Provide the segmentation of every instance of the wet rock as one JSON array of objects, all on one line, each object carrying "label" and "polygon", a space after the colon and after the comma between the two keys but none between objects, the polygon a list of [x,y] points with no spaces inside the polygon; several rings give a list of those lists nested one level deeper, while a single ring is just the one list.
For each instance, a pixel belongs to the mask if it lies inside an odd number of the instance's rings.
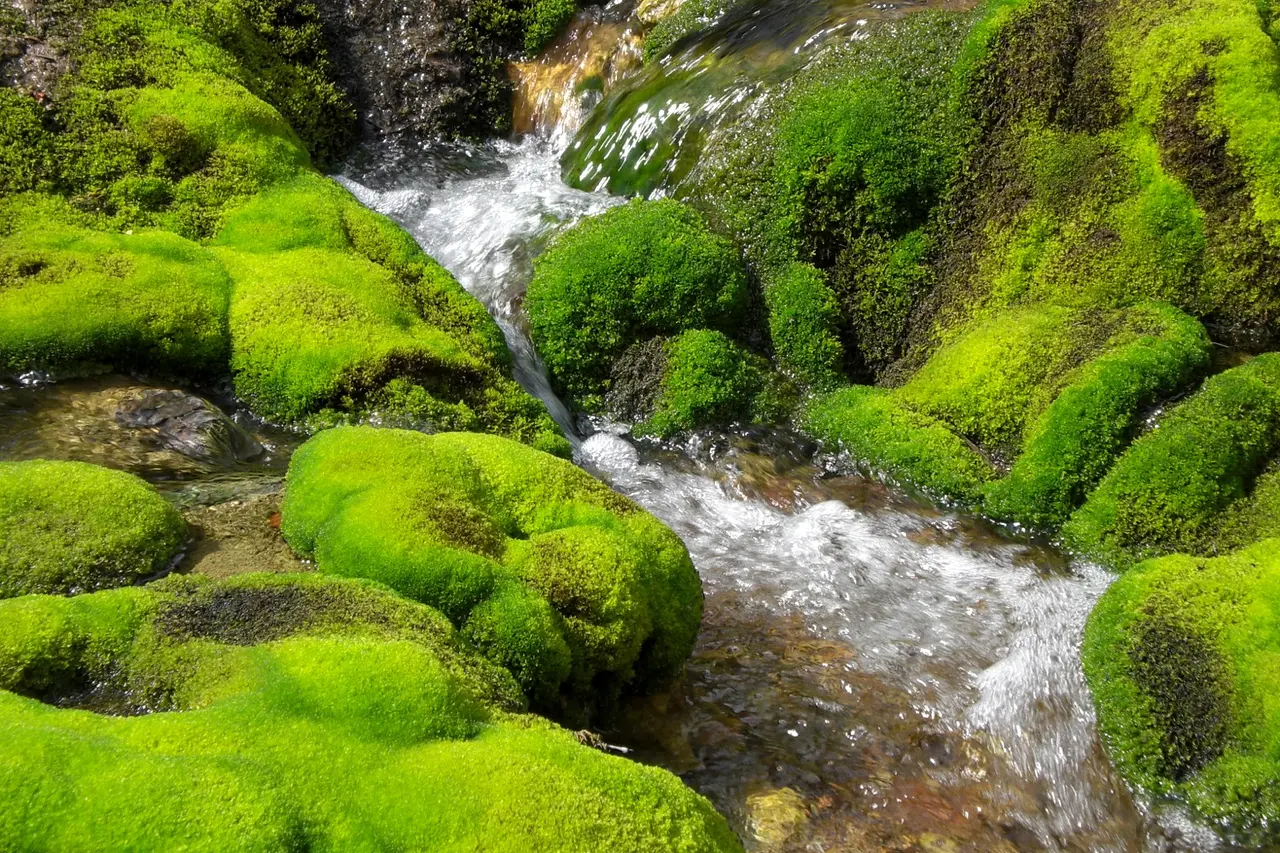
[{"label": "wet rock", "polygon": [[775,848],[789,840],[810,817],[803,797],[792,788],[785,787],[780,789],[750,794],[747,799],[748,820],[756,840],[769,849]]},{"label": "wet rock", "polygon": [[51,21],[45,5],[31,0],[17,0],[9,5],[10,9],[0,10],[0,83],[30,94],[43,102],[50,97],[56,82],[71,66],[65,50],[65,39],[53,35],[59,24],[74,24],[74,21]]},{"label": "wet rock", "polygon": [[264,453],[262,445],[215,406],[202,398],[179,391],[148,389],[122,400],[115,414],[115,421],[124,427],[150,430],[165,448],[191,458],[228,467],[239,461],[248,461]]}]

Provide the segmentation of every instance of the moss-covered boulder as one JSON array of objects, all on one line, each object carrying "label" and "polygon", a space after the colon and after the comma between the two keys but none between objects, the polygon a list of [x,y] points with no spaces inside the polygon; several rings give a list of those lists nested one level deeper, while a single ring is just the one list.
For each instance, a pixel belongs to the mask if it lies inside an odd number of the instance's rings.
[{"label": "moss-covered boulder", "polygon": [[344,190],[311,168],[341,154],[353,122],[350,105],[334,84],[319,15],[313,4],[274,0],[227,0],[212,5],[138,0],[125,4],[88,3],[71,10],[32,4],[33,26],[76,59],[44,106],[14,91],[0,101],[0,278],[0,375],[37,369],[65,375],[96,365],[206,379],[233,373],[237,391],[259,414],[276,421],[313,425],[370,416],[432,430],[463,429],[501,433],[565,456],[570,449],[544,407],[516,384],[501,333],[483,308],[391,221],[364,209]]},{"label": "moss-covered boulder", "polygon": [[470,651],[440,614],[371,584],[312,576],[247,576],[221,584],[176,577],[148,588],[110,591],[69,599],[32,596],[0,603],[0,716],[6,734],[0,752],[0,847],[75,850],[156,850],[405,849],[523,851],[528,849],[722,851],[741,850],[724,820],[674,776],[584,747],[573,734],[518,711],[509,677]]},{"label": "moss-covered boulder", "polygon": [[1226,556],[1202,559],[1178,554],[1146,562],[1122,576],[1102,598],[1088,621],[1084,644],[1084,665],[1109,753],[1127,779],[1152,797],[1173,797],[1185,801],[1200,818],[1219,825],[1250,845],[1273,841],[1280,804],[1280,666],[1280,540],[1270,539]]},{"label": "moss-covered boulder", "polygon": [[187,530],[181,515],[150,486],[130,474],[75,462],[30,461],[26,462],[0,462],[0,598],[36,593],[70,594],[129,584],[164,571],[185,544]]},{"label": "moss-covered boulder", "polygon": [[637,432],[666,436],[707,424],[730,424],[736,421],[768,420],[770,402],[771,380],[767,361],[746,351],[720,332],[708,330],[691,330],[665,342],[665,365],[652,412],[637,428]]},{"label": "moss-covered boulder", "polygon": [[491,659],[511,670],[531,698],[552,707],[564,697],[605,702],[623,690],[651,687],[675,675],[692,649],[703,612],[701,584],[682,542],[668,527],[572,464],[511,441],[483,435],[456,433],[429,436],[414,432],[366,428],[339,428],[320,433],[296,452],[290,465],[281,528],[288,542],[326,574],[373,578],[442,611]]},{"label": "moss-covered boulder", "polygon": [[1161,419],[1157,428],[1136,441],[1063,528],[1064,539],[1075,550],[1121,568],[1146,557],[1174,552],[1213,553],[1224,513],[1248,497],[1256,479],[1280,450],[1280,354],[1267,354],[1209,379],[1200,390]]},{"label": "moss-covered boulder", "polygon": [[529,286],[526,303],[534,340],[558,388],[587,410],[598,408],[611,383],[612,366],[630,345],[650,338],[695,329],[735,331],[743,318],[747,300],[747,278],[732,243],[711,233],[696,211],[675,201],[635,201],[588,219],[562,233],[537,261],[535,275]]}]

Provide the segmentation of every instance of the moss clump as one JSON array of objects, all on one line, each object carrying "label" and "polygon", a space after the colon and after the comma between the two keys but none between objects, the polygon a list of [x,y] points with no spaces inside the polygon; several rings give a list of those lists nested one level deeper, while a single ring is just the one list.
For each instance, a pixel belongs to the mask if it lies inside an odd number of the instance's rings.
[{"label": "moss clump", "polygon": [[70,371],[85,363],[107,363],[122,369],[161,370],[172,374],[206,376],[221,372],[227,361],[226,313],[231,287],[229,276],[207,250],[174,234],[156,231],[123,234],[95,231],[73,224],[74,216],[61,204],[23,197],[0,204],[0,374],[13,374],[32,369]]},{"label": "moss clump", "polygon": [[429,436],[405,431],[342,427],[316,435],[292,457],[281,523],[287,541],[325,573],[373,578],[442,611],[493,660],[512,670],[523,688],[539,703],[554,707],[560,697],[608,699],[623,689],[649,686],[674,676],[693,647],[703,607],[699,579],[681,542],[666,526],[570,463],[500,438],[460,433]]},{"label": "moss clump", "polygon": [[536,0],[527,6],[524,12],[525,31],[524,36],[524,52],[530,56],[536,56],[548,44],[553,41],[572,19],[576,11],[576,0]]},{"label": "moss clump", "polygon": [[838,383],[844,359],[844,350],[838,335],[839,314],[837,301],[822,273],[811,266],[797,263],[791,265],[766,289],[765,296],[769,317],[769,330],[778,366],[803,386],[816,391],[830,390]]},{"label": "moss clump", "polygon": [[144,482],[131,475],[83,463],[34,461],[26,462],[0,462],[0,598],[37,593],[68,594],[128,584],[166,570],[186,540],[186,526],[180,514]]},{"label": "moss clump", "polygon": [[643,59],[647,63],[654,62],[663,58],[675,44],[689,36],[704,29],[714,21],[736,7],[744,5],[744,0],[682,0],[675,12],[660,20],[645,36],[642,48]]},{"label": "moss clump", "polygon": [[902,406],[887,390],[864,386],[851,386],[819,398],[810,405],[804,417],[804,427],[820,440],[849,453],[857,462],[869,466],[875,473],[914,485],[937,497],[955,499],[969,505],[977,505],[981,498],[983,486],[995,476],[989,462],[941,422]]},{"label": "moss clump", "polygon": [[1269,354],[1213,377],[1193,396],[1162,418],[1157,428],[1134,443],[1062,530],[1069,545],[1085,554],[1121,567],[1150,556],[1177,551],[1199,553],[1210,546],[1222,512],[1246,495],[1255,478],[1280,446],[1280,355]]},{"label": "moss clump", "polygon": [[[121,590],[68,599],[29,597],[0,604],[0,714],[7,735],[0,749],[0,845],[99,850],[385,848],[595,851],[602,843],[618,849],[667,849],[695,853],[741,849],[723,819],[672,775],[583,747],[572,734],[532,717],[505,712],[490,688],[502,675],[473,654],[439,614],[369,584],[298,576],[246,577],[224,584],[198,584],[183,578],[156,588]],[[107,716],[78,708],[120,712],[102,689],[111,687],[136,716]],[[76,697],[77,683],[98,684],[98,695]],[[246,628],[244,634],[228,635],[227,623]]]},{"label": "moss clump", "polygon": [[1044,528],[1055,528],[1066,521],[1137,433],[1143,412],[1178,392],[1209,365],[1209,342],[1201,324],[1169,306],[1150,304],[1137,311],[1138,329],[1121,337],[1130,338],[1082,367],[1038,418],[1028,425],[1021,453],[1007,477],[988,486],[984,508],[995,517]]},{"label": "moss clump", "polygon": [[750,418],[757,396],[765,389],[767,362],[741,349],[720,332],[693,329],[667,342],[665,370],[652,415],[638,427],[638,432],[666,436],[707,424],[727,424],[743,418]]},{"label": "moss clump", "polygon": [[671,335],[695,328],[733,331],[745,312],[747,280],[733,244],[712,234],[695,211],[675,201],[633,202],[587,220],[563,233],[536,262],[535,276],[528,289],[527,303],[533,338],[558,387],[586,409],[596,408],[607,389],[613,364],[631,344],[659,335]]},{"label": "moss clump", "polygon": [[1113,760],[1129,780],[1150,795],[1184,799],[1201,818],[1218,824],[1250,846],[1274,839],[1274,825],[1280,814],[1280,763],[1280,708],[1275,699],[1280,689],[1275,661],[1280,651],[1280,540],[1271,539],[1227,556],[1209,559],[1178,555],[1147,562],[1125,574],[1105,594],[1089,619],[1084,642],[1084,666],[1098,709],[1099,724]]}]

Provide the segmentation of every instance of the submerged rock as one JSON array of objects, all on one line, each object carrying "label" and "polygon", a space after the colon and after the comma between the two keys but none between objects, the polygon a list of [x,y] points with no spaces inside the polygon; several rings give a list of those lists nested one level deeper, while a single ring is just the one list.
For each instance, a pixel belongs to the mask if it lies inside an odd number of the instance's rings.
[{"label": "submerged rock", "polygon": [[[96,850],[245,849],[272,850],[293,848],[549,850],[590,853],[603,849],[726,853],[742,849],[721,816],[674,776],[584,747],[572,733],[519,711],[523,701],[507,673],[473,654],[440,614],[374,584],[309,575],[258,576],[221,583],[174,577],[145,589],[116,590],[70,600],[36,596],[0,603],[0,762],[0,798],[10,819],[0,823],[0,846],[91,847]],[[129,717],[103,715],[123,705],[72,709],[84,682],[105,685],[133,704]]]},{"label": "submerged rock", "polygon": [[123,399],[115,414],[116,421],[125,427],[150,430],[165,448],[194,459],[229,467],[240,461],[249,461],[265,452],[259,442],[210,402],[194,395],[174,390],[149,389]]}]

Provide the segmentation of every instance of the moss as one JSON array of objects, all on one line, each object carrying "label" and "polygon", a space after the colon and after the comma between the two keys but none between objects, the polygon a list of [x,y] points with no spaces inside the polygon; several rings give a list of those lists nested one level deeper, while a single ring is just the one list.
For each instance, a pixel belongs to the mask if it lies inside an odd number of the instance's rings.
[{"label": "moss", "polygon": [[1203,559],[1180,555],[1148,561],[1126,574],[1108,590],[1091,616],[1085,634],[1084,663],[1109,753],[1127,779],[1152,797],[1174,796],[1185,801],[1198,816],[1223,827],[1240,842],[1252,845],[1273,839],[1275,819],[1280,815],[1280,800],[1275,796],[1280,770],[1275,758],[1280,741],[1280,708],[1277,704],[1276,657],[1280,650],[1280,541],[1272,539],[1223,557]]},{"label": "moss", "polygon": [[165,570],[186,542],[186,526],[180,515],[147,484],[131,475],[82,463],[34,461],[0,463],[0,584],[0,598],[36,593],[68,594],[127,584]]},{"label": "moss", "polygon": [[1200,323],[1170,307],[1152,303],[1135,310],[1138,330],[1083,367],[1040,415],[1029,423],[1019,457],[1006,477],[986,487],[985,511],[998,518],[1049,529],[1059,527],[1080,504],[1138,432],[1143,414],[1187,385],[1208,366],[1209,342]]},{"label": "moss", "polygon": [[920,488],[937,497],[954,499],[969,505],[979,504],[984,484],[995,476],[989,462],[941,422],[905,407],[887,390],[863,386],[851,386],[819,398],[811,403],[804,417],[804,427],[818,439],[850,454],[856,462],[869,466],[874,472]]},{"label": "moss", "polygon": [[1198,553],[1211,546],[1221,513],[1246,494],[1275,451],[1280,433],[1280,356],[1265,355],[1211,378],[1197,393],[1163,417],[1157,428],[1134,443],[1062,530],[1070,547],[1122,568],[1137,559],[1177,551]]},{"label": "moss", "polygon": [[569,463],[502,439],[459,433],[430,436],[403,431],[344,428],[319,433],[294,455],[288,479],[281,527],[289,543],[326,573],[374,578],[445,613],[492,658],[510,669],[535,700],[554,707],[561,695],[583,698],[588,691],[603,702],[622,689],[650,686],[674,675],[691,650],[700,620],[702,600],[698,578],[680,541],[666,526]]},{"label": "moss", "polygon": [[704,29],[713,22],[735,8],[744,5],[743,0],[682,0],[675,12],[659,21],[645,36],[642,47],[643,60],[648,63],[660,60],[680,41]]},{"label": "moss", "polygon": [[1230,506],[1224,514],[1214,536],[1213,548],[1224,551],[1240,548],[1270,537],[1280,528],[1280,470],[1273,464],[1269,470],[1257,478],[1250,493]]},{"label": "moss", "polygon": [[769,314],[769,330],[778,365],[804,387],[817,391],[831,390],[838,382],[844,357],[844,350],[837,334],[839,315],[836,299],[821,272],[808,265],[794,264],[787,267],[784,273],[766,287],[765,296]]},{"label": "moss", "polygon": [[631,344],[658,335],[666,335],[699,328],[733,331],[745,312],[747,281],[733,244],[712,234],[695,211],[674,201],[633,202],[586,220],[561,234],[536,262],[535,276],[529,286],[526,303],[534,340],[558,388],[583,406],[607,392],[611,366]]},{"label": "moss", "polygon": [[73,224],[75,216],[57,201],[40,197],[20,196],[0,203],[9,225],[0,232],[0,374],[13,374],[32,369],[68,371],[85,362],[108,363],[120,369],[158,370],[181,375],[210,376],[222,371],[227,360],[226,315],[231,286],[227,274],[208,251],[174,234],[156,231],[116,234],[93,231]]},{"label": "moss", "polygon": [[[220,585],[179,578],[155,588],[116,591],[64,600],[30,596],[3,604],[0,622],[0,713],[7,733],[0,762],[0,844],[108,850],[197,849],[397,848],[589,851],[603,843],[621,849],[740,850],[723,819],[672,775],[583,747],[572,734],[531,717],[504,712],[486,685],[494,670],[474,655],[439,615],[372,585],[295,575],[246,577]],[[123,689],[130,698],[157,697],[166,713],[120,716],[90,713],[57,689],[68,682],[45,679],[73,671]],[[209,609],[224,610],[231,621],[267,620],[271,627],[229,637]],[[266,612],[281,601],[306,618],[288,625]]]},{"label": "moss", "polygon": [[665,371],[652,415],[639,428],[640,432],[665,436],[711,424],[725,425],[744,418],[750,419],[755,398],[763,390],[767,365],[762,358],[749,354],[719,332],[693,329],[666,343],[667,355]]},{"label": "moss", "polygon": [[44,108],[33,98],[10,88],[1,88],[0,93],[0,195],[36,190],[46,185],[54,171],[52,136],[45,126],[46,118]]},{"label": "moss", "polygon": [[525,9],[524,52],[530,56],[536,56],[548,44],[555,39],[574,16],[576,9],[576,0],[536,0]]}]

